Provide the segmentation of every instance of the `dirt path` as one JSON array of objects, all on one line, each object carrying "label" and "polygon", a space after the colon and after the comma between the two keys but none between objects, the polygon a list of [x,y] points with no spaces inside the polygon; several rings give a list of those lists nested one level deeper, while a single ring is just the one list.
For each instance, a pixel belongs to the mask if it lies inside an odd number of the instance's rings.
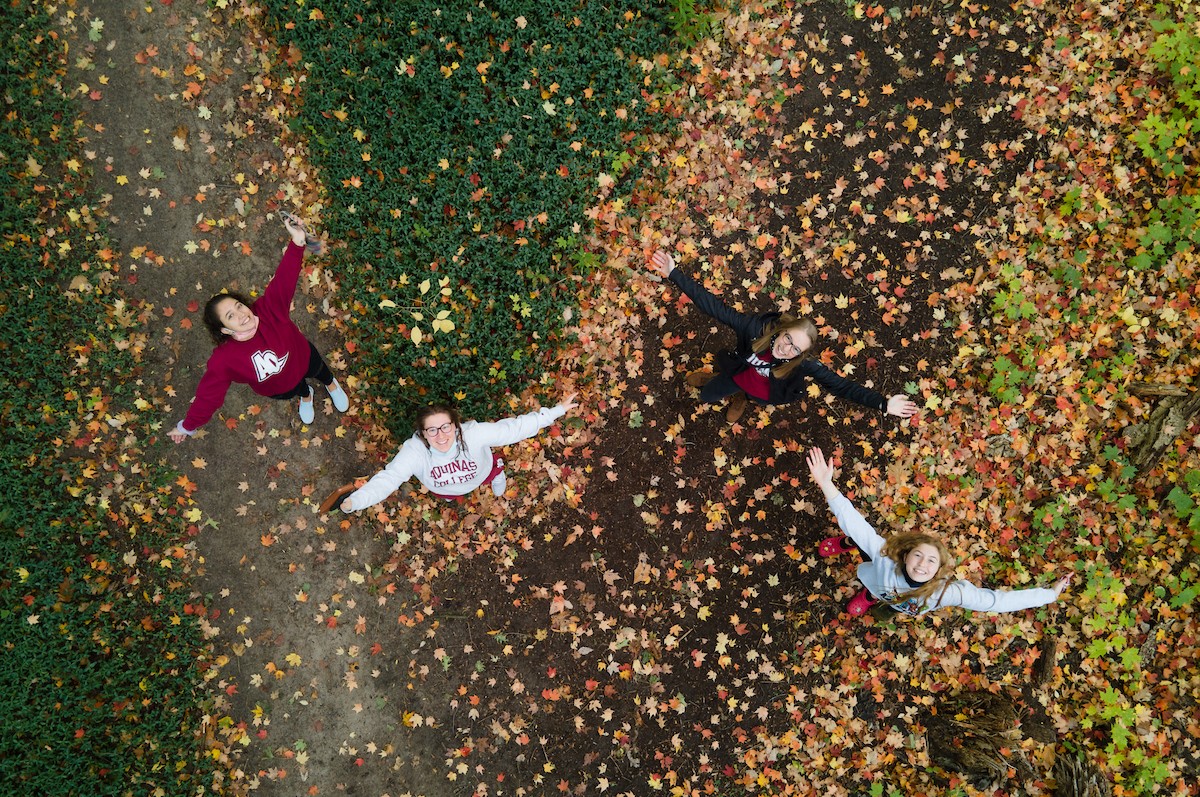
[{"label": "dirt path", "polygon": [[[420,635],[396,624],[402,598],[375,592],[378,563],[388,561],[390,543],[360,532],[353,535],[316,515],[318,494],[369,468],[354,448],[358,433],[326,403],[312,427],[303,429],[292,407],[234,387],[221,411],[197,438],[177,447],[163,439],[160,455],[193,482],[202,515],[195,543],[202,565],[196,582],[209,614],[218,666],[210,671],[217,712],[245,724],[247,746],[238,763],[263,794],[295,794],[311,784],[341,784],[346,793],[447,795],[444,778],[429,775],[440,767],[445,745],[438,728],[409,727],[447,701],[434,680],[406,690],[409,649],[421,647]],[[88,2],[76,8],[71,47],[88,136],[88,157],[98,173],[98,188],[108,195],[109,232],[122,253],[125,296],[155,306],[154,354],[161,383],[144,386],[146,397],[163,408],[163,432],[182,416],[211,348],[199,313],[208,297],[226,287],[261,290],[272,274],[286,239],[275,208],[305,209],[293,196],[314,189],[289,182],[286,156],[272,142],[273,130],[253,112],[256,81],[261,87],[260,62],[203,3],[181,0],[167,4]],[[345,356],[309,283],[298,293],[294,316],[345,379]],[[383,766],[362,767],[362,760],[381,760]]]}]

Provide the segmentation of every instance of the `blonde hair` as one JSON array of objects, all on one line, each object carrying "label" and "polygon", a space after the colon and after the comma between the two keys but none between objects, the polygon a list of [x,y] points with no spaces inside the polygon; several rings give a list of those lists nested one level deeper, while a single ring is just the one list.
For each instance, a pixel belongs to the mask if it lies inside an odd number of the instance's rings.
[{"label": "blonde hair", "polygon": [[931,545],[937,551],[940,561],[936,574],[926,582],[898,597],[897,602],[912,599],[926,600],[938,591],[938,602],[954,578],[955,563],[949,551],[941,540],[929,534],[921,532],[906,532],[889,537],[881,551],[882,555],[894,561],[901,574],[907,576],[904,561],[912,550],[923,544]]},{"label": "blonde hair", "polygon": [[811,345],[807,351],[772,368],[772,375],[778,379],[786,378],[794,369],[810,355],[807,353],[816,351],[820,336],[814,323],[808,319],[799,319],[785,313],[766,327],[763,333],[752,345],[752,349],[755,354],[760,354],[770,348],[778,336],[788,333],[806,333]]}]

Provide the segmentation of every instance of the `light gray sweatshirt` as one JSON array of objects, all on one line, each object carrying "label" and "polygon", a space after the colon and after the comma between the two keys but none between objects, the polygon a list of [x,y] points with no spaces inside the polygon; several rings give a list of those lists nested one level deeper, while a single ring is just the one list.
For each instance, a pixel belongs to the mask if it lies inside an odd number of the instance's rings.
[{"label": "light gray sweatshirt", "polygon": [[350,495],[352,510],[364,509],[384,500],[413,475],[431,491],[444,495],[465,495],[480,486],[491,472],[493,461],[492,448],[504,446],[529,438],[564,415],[565,410],[557,405],[516,417],[493,422],[464,421],[462,425],[463,446],[457,442],[444,453],[426,444],[418,431],[405,442],[397,454],[382,471],[376,474],[361,488]]},{"label": "light gray sweatshirt", "polygon": [[829,506],[843,532],[853,540],[868,558],[858,566],[857,575],[874,597],[887,603],[897,610],[911,616],[917,616],[938,608],[957,606],[974,611],[1011,612],[1053,603],[1059,595],[1053,588],[1031,588],[1012,591],[981,588],[965,580],[955,580],[942,592],[936,591],[927,599],[903,599],[902,595],[915,587],[905,578],[902,563],[880,555],[885,541],[841,493],[835,489],[836,495],[828,499]]}]

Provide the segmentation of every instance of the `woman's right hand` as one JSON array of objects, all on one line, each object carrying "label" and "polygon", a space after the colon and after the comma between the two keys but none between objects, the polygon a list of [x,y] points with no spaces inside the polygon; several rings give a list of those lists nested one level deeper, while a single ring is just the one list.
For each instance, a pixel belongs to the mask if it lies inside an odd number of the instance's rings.
[{"label": "woman's right hand", "polygon": [[176,426],[168,433],[168,437],[175,443],[178,444],[192,436],[183,426],[181,421],[176,424]]},{"label": "woman's right hand", "polygon": [[354,511],[351,499],[348,497],[341,502],[340,507],[341,511],[348,513]]},{"label": "woman's right hand", "polygon": [[664,250],[660,249],[654,252],[649,261],[653,271],[654,271],[664,278],[669,278],[670,274],[675,269],[675,262],[673,256]]},{"label": "woman's right hand", "polygon": [[806,458],[812,480],[816,485],[824,490],[828,486],[832,486],[834,473],[834,466],[826,461],[822,450],[818,447],[813,447]]}]

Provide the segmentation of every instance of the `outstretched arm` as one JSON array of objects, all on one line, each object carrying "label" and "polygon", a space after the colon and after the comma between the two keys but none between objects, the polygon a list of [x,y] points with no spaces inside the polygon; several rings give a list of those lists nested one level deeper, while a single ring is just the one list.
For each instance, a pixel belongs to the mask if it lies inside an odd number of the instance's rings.
[{"label": "outstretched arm", "polygon": [[699,310],[717,321],[730,327],[740,334],[756,337],[761,333],[761,323],[754,329],[755,320],[753,316],[735,311],[701,285],[700,283],[676,267],[673,256],[663,250],[657,250],[650,259],[652,269],[675,284],[686,295],[690,298]]},{"label": "outstretched arm", "polygon": [[834,466],[826,460],[820,447],[814,447],[809,452],[807,462],[813,482],[820,488],[843,533],[851,538],[868,558],[875,559],[880,553],[885,541],[841,493],[834,484]]},{"label": "outstretched arm", "polygon": [[938,606],[957,606],[974,611],[999,612],[1013,612],[1045,605],[1055,602],[1070,585],[1072,576],[1068,575],[1056,581],[1050,588],[1041,587],[1013,590],[982,588],[964,580],[957,581],[950,585],[941,597]]},{"label": "outstretched arm", "polygon": [[577,406],[574,400],[575,393],[570,393],[557,405],[521,415],[492,422],[476,423],[471,430],[468,445],[480,444],[490,447],[506,446],[530,438],[541,430],[550,426],[569,410]]},{"label": "outstretched arm", "polygon": [[296,291],[304,256],[306,236],[304,227],[301,221],[291,214],[281,214],[290,239],[274,275],[265,289],[255,308],[260,313],[272,310],[286,314]]},{"label": "outstretched arm", "polygon": [[424,454],[419,443],[415,445],[408,441],[382,471],[374,475],[367,483],[347,497],[340,505],[342,511],[347,512],[365,509],[382,501],[394,492],[416,472],[417,463]]}]

